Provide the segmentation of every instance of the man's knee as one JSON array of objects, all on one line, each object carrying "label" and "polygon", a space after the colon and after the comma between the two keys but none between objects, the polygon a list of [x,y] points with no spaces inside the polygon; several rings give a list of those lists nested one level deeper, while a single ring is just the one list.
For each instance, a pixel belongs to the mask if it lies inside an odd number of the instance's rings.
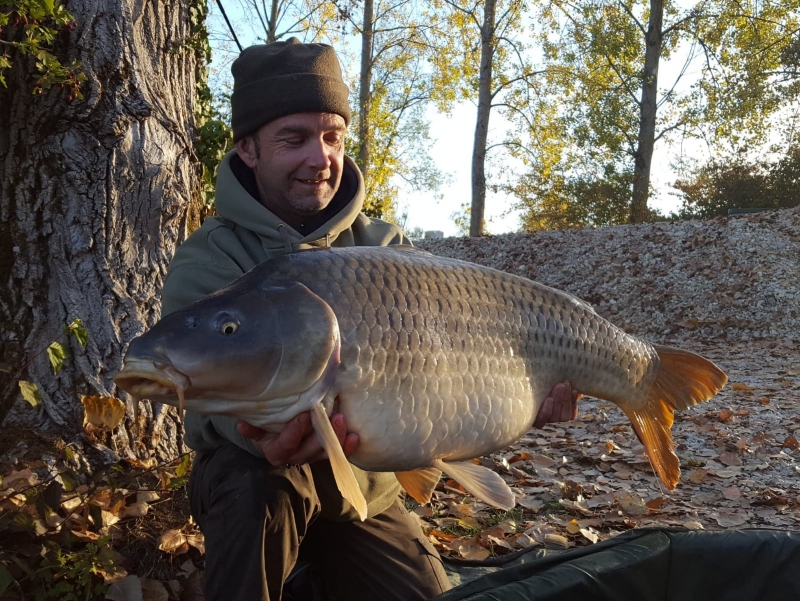
[{"label": "man's knee", "polygon": [[208,453],[198,454],[190,477],[189,492],[193,515],[202,529],[208,515],[223,510],[225,514],[245,523],[252,522],[262,525],[265,518],[276,518],[293,513],[300,519],[307,519],[320,510],[310,471],[306,466],[276,469],[266,461],[232,445],[227,445]]}]

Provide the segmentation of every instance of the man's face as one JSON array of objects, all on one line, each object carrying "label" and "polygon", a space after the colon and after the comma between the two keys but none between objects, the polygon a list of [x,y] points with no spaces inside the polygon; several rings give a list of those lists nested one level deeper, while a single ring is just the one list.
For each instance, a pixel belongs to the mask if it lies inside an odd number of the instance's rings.
[{"label": "man's face", "polygon": [[264,126],[253,136],[237,142],[237,151],[245,163],[254,171],[262,203],[275,214],[293,226],[299,225],[328,206],[339,187],[342,175],[346,126],[344,119],[339,114],[325,113],[298,113],[275,119]]}]

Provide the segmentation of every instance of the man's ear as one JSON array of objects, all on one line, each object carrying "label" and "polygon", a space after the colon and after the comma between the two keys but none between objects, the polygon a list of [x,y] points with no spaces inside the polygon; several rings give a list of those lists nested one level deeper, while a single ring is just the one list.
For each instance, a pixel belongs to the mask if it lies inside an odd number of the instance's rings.
[{"label": "man's ear", "polygon": [[257,162],[256,143],[252,135],[249,135],[236,142],[236,150],[240,157],[247,166],[252,169],[256,166]]}]

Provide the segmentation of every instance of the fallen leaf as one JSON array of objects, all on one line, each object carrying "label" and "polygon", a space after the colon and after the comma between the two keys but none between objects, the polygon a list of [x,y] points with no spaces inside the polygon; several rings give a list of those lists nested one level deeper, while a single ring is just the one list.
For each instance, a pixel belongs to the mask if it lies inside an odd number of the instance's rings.
[{"label": "fallen leaf", "polygon": [[18,491],[33,486],[38,483],[38,475],[28,468],[17,471],[13,471],[7,476],[3,478],[1,490],[8,489]]},{"label": "fallen leaf", "polygon": [[740,489],[734,486],[734,487],[725,488],[722,492],[724,497],[729,500],[736,500],[740,498],[742,494]]},{"label": "fallen leaf", "polygon": [[96,426],[100,426],[104,425],[113,431],[123,420],[126,412],[126,406],[122,401],[113,397],[93,396],[87,396],[85,395],[81,397],[81,401],[84,407],[84,427],[88,424]]},{"label": "fallen leaf", "polygon": [[690,472],[689,477],[689,481],[695,484],[699,484],[703,483],[707,479],[708,473],[706,470],[700,469],[695,469]]},{"label": "fallen leaf", "polygon": [[719,413],[719,419],[724,422],[730,420],[733,416],[733,412],[727,409],[722,409]]},{"label": "fallen leaf", "polygon": [[521,461],[529,460],[533,459],[533,455],[524,451],[514,455],[508,459],[508,463],[513,463]]},{"label": "fallen leaf", "polygon": [[570,544],[567,538],[561,535],[555,534],[546,534],[544,538],[545,544],[553,545],[565,548],[569,548]]},{"label": "fallen leaf", "polygon": [[662,497],[658,497],[651,499],[646,502],[646,506],[650,511],[658,510],[665,502],[666,504],[666,499]]},{"label": "fallen leaf", "polygon": [[623,497],[618,497],[617,500],[624,513],[630,516],[635,517],[644,515],[649,511],[643,499],[640,497],[628,494]]},{"label": "fallen leaf", "polygon": [[788,435],[782,443],[782,447],[788,448],[792,450],[797,450],[800,448],[800,444],[796,438],[792,435]]},{"label": "fallen leaf", "polygon": [[754,389],[746,384],[740,382],[736,382],[732,385],[733,390],[740,391],[751,391]]},{"label": "fallen leaf", "polygon": [[599,539],[598,533],[589,528],[580,528],[580,532],[582,535],[593,543],[597,543]]},{"label": "fallen leaf", "polygon": [[523,548],[528,548],[541,544],[526,533],[521,533],[515,538],[515,543],[519,546]]},{"label": "fallen leaf", "polygon": [[541,510],[544,506],[544,502],[536,498],[531,495],[521,495],[517,497],[517,503],[521,506],[534,512],[535,513]]},{"label": "fallen leaf", "polygon": [[727,466],[737,466],[742,465],[742,461],[740,457],[736,454],[731,452],[725,452],[720,455],[719,460],[721,463]]},{"label": "fallen leaf", "polygon": [[576,519],[572,519],[567,525],[566,528],[568,532],[569,533],[574,535],[580,532],[581,528]]},{"label": "fallen leaf", "polygon": [[139,503],[137,502],[125,507],[120,511],[119,516],[120,518],[133,517],[141,517],[145,516],[148,512],[150,507],[148,503]]},{"label": "fallen leaf", "polygon": [[169,594],[163,583],[153,580],[144,580],[142,583],[142,601],[169,601]]},{"label": "fallen leaf", "polygon": [[490,551],[481,545],[474,539],[470,539],[469,542],[459,545],[458,552],[462,558],[475,561],[480,561],[490,557]]},{"label": "fallen leaf", "polygon": [[134,575],[129,575],[123,579],[111,584],[106,592],[105,599],[112,601],[143,601],[142,588],[142,583],[138,576]]},{"label": "fallen leaf", "polygon": [[202,582],[202,572],[198,571],[195,571],[183,582],[183,590],[180,596],[180,601],[204,601],[205,597],[203,593]]},{"label": "fallen leaf", "polygon": [[736,527],[748,523],[748,516],[743,513],[726,512],[720,511],[718,516],[713,516],[719,525],[723,527]]},{"label": "fallen leaf", "polygon": [[159,539],[159,543],[158,548],[163,551],[174,554],[180,554],[188,550],[188,542],[186,536],[179,530],[175,529],[171,529],[164,532]]}]

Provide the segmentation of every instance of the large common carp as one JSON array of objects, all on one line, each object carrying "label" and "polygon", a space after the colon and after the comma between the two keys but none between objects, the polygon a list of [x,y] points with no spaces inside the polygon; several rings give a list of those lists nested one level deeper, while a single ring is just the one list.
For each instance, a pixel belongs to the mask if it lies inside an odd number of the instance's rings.
[{"label": "large common carp", "polygon": [[728,379],[716,365],[694,353],[648,343],[624,332],[575,297],[515,275],[406,247],[356,247],[302,251],[263,262],[219,292],[165,317],[148,332],[132,341],[115,383],[132,394],[206,414],[227,414],[274,432],[298,413],[311,410],[312,424],[328,454],[340,490],[365,519],[366,504],[327,417],[336,401],[349,430],[359,435],[359,446],[348,460],[366,471],[395,471],[403,487],[417,499],[426,502],[443,471],[477,497],[506,510],[514,506],[514,494],[496,473],[469,460],[503,448],[525,435],[553,385],[567,379],[583,393],[614,402],[626,413],[648,454],[654,468],[669,490],[675,487],[681,475],[670,432],[674,411],[712,398]]}]

